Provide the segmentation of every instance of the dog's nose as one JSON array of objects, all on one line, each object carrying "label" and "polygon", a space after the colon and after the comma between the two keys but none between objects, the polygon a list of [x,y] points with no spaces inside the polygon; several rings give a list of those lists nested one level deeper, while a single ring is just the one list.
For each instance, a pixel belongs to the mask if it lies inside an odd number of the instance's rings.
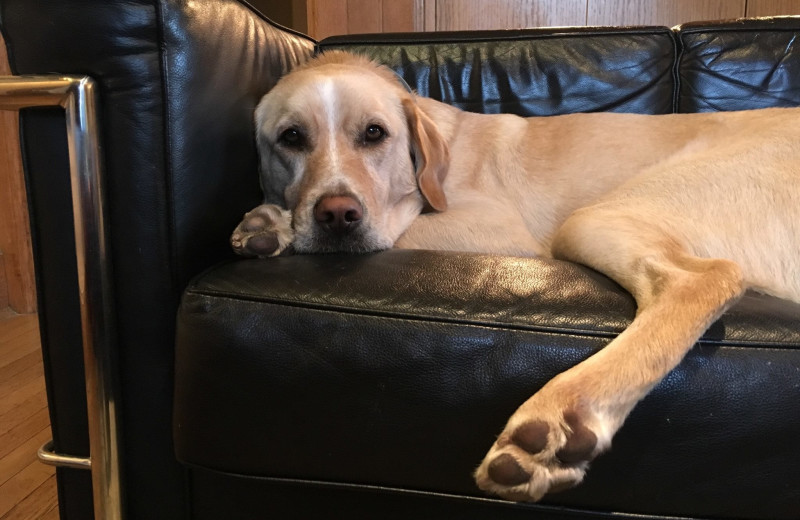
[{"label": "dog's nose", "polygon": [[321,198],[317,203],[314,209],[314,217],[317,223],[324,229],[333,233],[342,234],[350,232],[361,222],[363,215],[363,209],[360,203],[352,197],[346,196],[326,196]]}]

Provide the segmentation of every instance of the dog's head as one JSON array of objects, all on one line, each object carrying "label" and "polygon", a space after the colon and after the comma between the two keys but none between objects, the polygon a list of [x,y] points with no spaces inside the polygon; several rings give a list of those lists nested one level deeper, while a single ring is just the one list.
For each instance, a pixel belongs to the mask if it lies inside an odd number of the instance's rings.
[{"label": "dog's head", "polygon": [[297,252],[365,252],[389,248],[425,207],[442,212],[447,205],[442,186],[448,164],[447,145],[430,118],[419,109],[413,96],[390,70],[364,58],[341,52],[328,52],[296,69],[282,79],[261,101],[256,110],[257,141],[261,160],[262,185],[268,202],[284,205],[291,211],[295,236],[294,247]]}]

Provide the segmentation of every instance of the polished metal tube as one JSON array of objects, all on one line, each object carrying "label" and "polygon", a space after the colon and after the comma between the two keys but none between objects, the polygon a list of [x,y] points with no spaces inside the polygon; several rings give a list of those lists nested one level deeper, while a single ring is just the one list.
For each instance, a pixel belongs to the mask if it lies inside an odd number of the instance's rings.
[{"label": "polished metal tube", "polygon": [[73,84],[64,103],[69,153],[76,248],[80,297],[87,399],[89,413],[90,451],[96,519],[118,520],[122,518],[122,499],[118,414],[118,390],[116,386],[113,351],[114,325],[110,264],[104,206],[105,202],[97,111],[97,94],[95,84],[90,78],[81,78]]},{"label": "polished metal tube", "polygon": [[65,111],[69,158],[80,300],[90,443],[90,461],[94,498],[95,520],[122,520],[123,513],[122,475],[120,457],[119,393],[113,346],[115,340],[110,258],[108,248],[104,188],[97,106],[97,90],[92,78],[67,76],[21,76],[17,77],[0,77],[0,109],[13,110],[36,106],[62,106]]},{"label": "polished metal tube", "polygon": [[76,469],[91,469],[91,459],[87,457],[80,457],[60,454],[54,451],[53,441],[49,440],[40,447],[37,452],[37,456],[40,462],[44,464],[60,467],[64,467]]},{"label": "polished metal tube", "polygon": [[16,110],[38,106],[63,106],[75,83],[81,79],[68,76],[0,76],[0,110]]}]

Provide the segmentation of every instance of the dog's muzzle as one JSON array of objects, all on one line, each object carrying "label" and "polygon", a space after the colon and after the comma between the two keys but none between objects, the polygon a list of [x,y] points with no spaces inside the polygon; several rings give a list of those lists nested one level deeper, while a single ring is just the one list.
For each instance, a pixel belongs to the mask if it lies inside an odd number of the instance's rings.
[{"label": "dog's muzzle", "polygon": [[313,220],[308,228],[301,226],[302,231],[298,231],[293,244],[298,253],[333,253],[337,252],[354,253],[364,253],[389,248],[392,244],[386,244],[375,236],[375,232],[370,228],[364,206],[356,197],[350,194],[338,194],[321,196],[314,206],[310,216]]},{"label": "dog's muzzle", "polygon": [[360,226],[363,218],[363,207],[354,197],[347,195],[339,195],[335,196],[322,196],[315,206],[313,211],[314,219],[319,228],[332,235],[344,236],[353,232]]}]

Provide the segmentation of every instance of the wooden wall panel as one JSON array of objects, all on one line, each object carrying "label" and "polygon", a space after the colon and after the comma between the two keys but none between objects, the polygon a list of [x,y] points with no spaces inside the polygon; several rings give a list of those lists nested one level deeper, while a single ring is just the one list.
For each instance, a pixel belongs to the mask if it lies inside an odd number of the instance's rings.
[{"label": "wooden wall panel", "polygon": [[382,28],[383,32],[411,32],[424,30],[424,19],[425,13],[423,0],[383,0],[382,5]]},{"label": "wooden wall panel", "polygon": [[436,0],[418,0],[423,3],[424,15],[424,26],[423,30],[426,31],[431,32],[436,30],[436,8],[437,10]]},{"label": "wooden wall panel", "polygon": [[348,33],[370,33],[381,32],[383,29],[383,2],[379,0],[347,0],[347,23]]},{"label": "wooden wall panel", "polygon": [[318,40],[324,39],[326,36],[348,33],[348,17],[347,0],[308,0],[307,6],[308,22],[308,32],[310,36]]},{"label": "wooden wall panel", "polygon": [[750,17],[757,16],[790,15],[800,15],[800,0],[747,0],[746,16]]},{"label": "wooden wall panel", "polygon": [[[36,311],[35,285],[26,194],[20,151],[17,113],[0,111],[0,250],[3,254],[3,265],[8,305],[18,313],[30,313]],[[0,36],[0,75],[10,74],[4,42]]]},{"label": "wooden wall panel", "polygon": [[588,0],[587,13],[587,25],[662,25],[671,26],[690,21],[727,19],[742,17],[745,11],[746,0],[651,0],[644,2],[637,0]]},{"label": "wooden wall panel", "polygon": [[291,0],[292,6],[292,20],[289,26],[294,29],[304,34],[309,34],[308,21],[308,4],[307,0]]},{"label": "wooden wall panel", "polygon": [[6,278],[4,256],[0,250],[0,313],[9,306],[8,295],[8,290]]},{"label": "wooden wall panel", "polygon": [[410,32],[423,30],[425,25],[425,0],[307,0],[308,34],[318,40],[333,35],[364,33],[397,32]]},{"label": "wooden wall panel", "polygon": [[354,33],[499,29],[552,26],[615,25],[663,25],[670,26],[689,21],[731,19],[745,16],[800,15],[800,0],[528,0],[307,0],[309,20],[309,33],[319,40],[329,35]]},{"label": "wooden wall panel", "polygon": [[511,29],[531,27],[585,25],[586,0],[520,0],[513,2],[502,0],[427,0],[428,2],[436,1],[436,31],[472,29]]}]

